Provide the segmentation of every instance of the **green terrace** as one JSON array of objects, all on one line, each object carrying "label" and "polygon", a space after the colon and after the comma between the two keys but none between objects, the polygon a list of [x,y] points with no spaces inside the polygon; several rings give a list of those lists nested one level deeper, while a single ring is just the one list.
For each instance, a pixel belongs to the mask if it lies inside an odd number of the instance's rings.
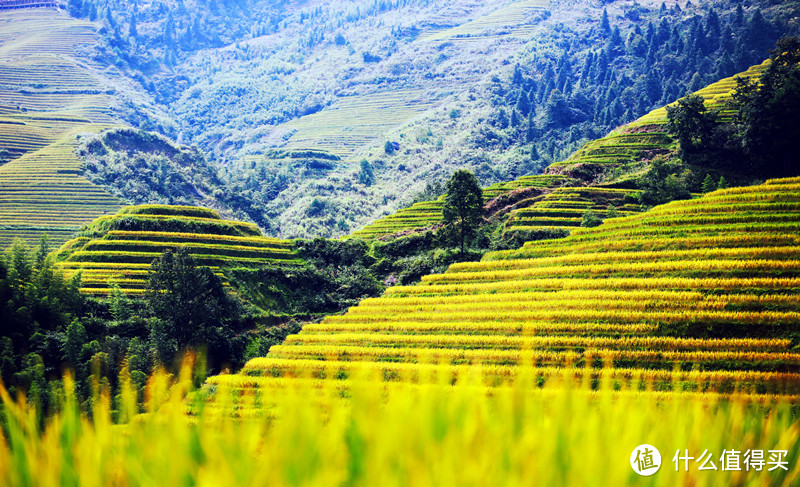
[{"label": "green terrace", "polygon": [[[629,171],[635,170],[635,165],[661,154],[665,154],[675,149],[678,145],[666,132],[667,115],[666,107],[661,107],[645,115],[632,123],[613,131],[607,136],[588,143],[565,161],[554,163],[546,169],[548,173],[562,173],[581,166],[605,170],[618,167],[625,167]],[[724,119],[732,115],[733,111],[728,105],[736,85],[735,77],[729,77],[700,90],[696,93],[704,97],[707,108],[719,110]],[[751,77],[760,76],[766,68],[767,63],[752,67],[736,76]]]},{"label": "green terrace", "polygon": [[350,156],[356,149],[365,145],[378,142],[382,133],[418,116],[436,105],[436,100],[431,100],[429,91],[420,89],[411,89],[342,97],[325,110],[290,121],[282,126],[292,133],[285,148],[297,150],[302,150],[311,147],[324,150],[342,157]]},{"label": "green terrace", "polygon": [[[528,187],[543,190],[544,198],[533,197],[514,204],[505,223],[505,232],[528,231],[538,229],[574,229],[581,226],[585,212],[592,211],[601,219],[627,216],[642,210],[637,198],[639,190],[611,188],[635,186],[636,180],[647,168],[647,161],[659,155],[673,152],[678,144],[665,130],[667,121],[666,108],[662,107],[625,126],[613,131],[605,137],[589,142],[567,160],[551,164],[544,174],[523,176],[513,181],[497,183],[484,190],[484,199],[488,201]],[[418,203],[376,221],[353,233],[352,236],[368,239],[382,238],[405,232],[423,230],[441,222],[441,209],[444,202],[441,197],[438,201]],[[704,97],[709,108],[719,110],[723,117],[730,112],[729,102],[736,85],[735,76],[712,84],[696,93]],[[609,174],[610,180],[599,186],[586,186],[571,173]],[[755,66],[737,76],[752,77],[761,76],[768,62]]]},{"label": "green terrace", "polygon": [[571,229],[581,225],[584,214],[590,211],[597,215],[602,219],[626,216],[642,211],[637,199],[639,191],[594,187],[562,187],[554,190],[542,199],[537,201],[530,207],[512,210],[506,223],[506,231],[520,231],[531,230],[542,227],[553,228],[566,228]]},{"label": "green terrace", "polygon": [[124,208],[117,214],[99,218],[80,230],[79,236],[65,243],[56,254],[57,264],[67,275],[81,274],[83,292],[100,295],[109,293],[114,285],[129,294],[141,293],[145,287],[151,262],[165,252],[183,247],[202,265],[210,267],[222,277],[226,268],[253,266],[274,263],[294,264],[300,262],[292,247],[292,241],[264,237],[256,226],[250,223],[224,220],[214,210],[196,207],[160,205],[142,205]]},{"label": "green terrace", "polygon": [[530,36],[533,31],[534,23],[530,21],[531,16],[548,8],[550,2],[546,0],[528,0],[514,2],[487,15],[450,29],[429,32],[420,36],[420,40],[429,41],[476,40],[489,37],[496,37],[500,35],[521,37]]},{"label": "green terrace", "polygon": [[[380,219],[351,234],[348,238],[356,237],[371,240],[409,231],[417,231],[432,227],[441,223],[444,196],[434,201],[419,202]],[[492,200],[507,194],[513,191],[530,187],[539,188],[552,188],[575,180],[562,175],[533,175],[531,176],[524,176],[514,181],[497,183],[483,189],[484,200],[487,204]]]}]

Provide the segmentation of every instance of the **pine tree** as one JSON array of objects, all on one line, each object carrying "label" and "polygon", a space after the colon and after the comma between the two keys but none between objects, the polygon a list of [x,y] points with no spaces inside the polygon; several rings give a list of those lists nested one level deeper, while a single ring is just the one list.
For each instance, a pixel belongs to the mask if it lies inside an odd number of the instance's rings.
[{"label": "pine tree", "polygon": [[611,34],[611,28],[608,14],[607,9],[604,8],[602,16],[600,28],[602,35],[607,36]]},{"label": "pine tree", "polygon": [[[532,143],[536,136],[536,129],[534,117],[534,112],[535,111],[531,110],[528,116],[527,124],[526,137],[526,143]],[[535,146],[534,149],[535,151]]]},{"label": "pine tree", "polygon": [[137,28],[136,17],[135,13],[131,15],[129,22],[129,39],[134,40],[138,38],[138,33]]},{"label": "pine tree", "polygon": [[702,192],[707,193],[711,192],[717,189],[717,184],[711,174],[707,174],[702,183]]},{"label": "pine tree", "polygon": [[524,90],[521,90],[516,103],[516,108],[520,113],[523,116],[527,117],[530,111],[531,105],[530,107],[529,96]]},{"label": "pine tree", "polygon": [[374,169],[367,159],[360,160],[360,171],[358,177],[358,182],[366,186],[371,186],[375,181]]},{"label": "pine tree", "polygon": [[175,24],[173,14],[170,10],[167,20],[165,24],[164,37],[164,41],[167,46],[173,46],[175,42]]}]

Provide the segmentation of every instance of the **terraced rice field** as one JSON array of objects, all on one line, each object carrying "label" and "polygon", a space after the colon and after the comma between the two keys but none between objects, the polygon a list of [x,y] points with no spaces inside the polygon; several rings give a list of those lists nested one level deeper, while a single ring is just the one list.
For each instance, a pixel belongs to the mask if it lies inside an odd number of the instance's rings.
[{"label": "terraced rice field", "polygon": [[[394,77],[391,73],[378,69],[376,77],[360,89],[368,92],[343,96],[319,112],[290,121],[279,126],[287,141],[285,148],[296,150],[322,149],[347,159],[360,149],[383,144],[387,133],[413,121],[433,109],[439,108],[455,91],[454,86],[478,81],[487,74],[485,66],[473,63],[448,70],[446,78],[414,79],[399,90],[374,89],[370,85],[384,83],[383,79]],[[480,49],[514,52],[510,43],[520,45],[532,36],[536,23],[534,16],[550,5],[548,0],[525,0],[512,3],[480,17],[453,28],[433,29],[424,33],[407,46],[402,53],[394,57],[400,65],[413,63],[421,51],[433,56],[437,53],[438,42],[454,40],[461,42],[480,40],[486,45]],[[435,64],[431,63],[431,69],[435,69]]]},{"label": "terraced rice field", "polygon": [[525,0],[514,2],[487,15],[452,28],[427,33],[419,38],[424,41],[440,41],[465,40],[495,37],[499,35],[524,37],[532,35],[533,27],[532,16],[549,7],[550,2],[546,0]]},{"label": "terraced rice field", "polygon": [[523,364],[532,367],[538,387],[562,380],[565,374],[591,388],[603,383],[619,390],[650,390],[668,394],[741,394],[749,397],[800,399],[800,356],[791,338],[800,325],[800,178],[769,181],[763,185],[715,191],[699,199],[669,203],[645,213],[611,219],[595,229],[577,229],[565,239],[530,242],[517,250],[490,253],[480,262],[454,264],[444,274],[425,276],[419,285],[390,287],[383,297],[365,300],[342,316],[332,316],[317,324],[309,324],[263,358],[252,359],[239,374],[210,378],[210,386],[238,388],[242,394],[264,385],[305,381],[345,385],[347,377],[372,375],[376,380],[393,383],[449,382],[478,373],[486,387],[513,384]]},{"label": "terraced rice field", "polygon": [[572,229],[581,225],[585,213],[589,211],[593,212],[603,219],[607,219],[610,215],[627,216],[641,211],[641,206],[636,199],[638,191],[595,187],[565,187],[556,189],[530,207],[515,210],[511,213],[506,223],[506,231],[532,230],[538,228],[557,228]]},{"label": "terraced rice field", "polygon": [[[769,60],[764,63],[750,67],[747,71],[740,73],[733,77],[726,78],[710,85],[696,92],[705,98],[705,103],[708,108],[719,110],[724,119],[726,115],[730,116],[734,113],[730,106],[730,101],[736,86],[735,77],[753,78],[761,76],[768,66]],[[651,112],[630,125],[635,126],[657,124],[664,124],[667,122],[666,113],[666,108],[662,107]]]},{"label": "terraced rice field", "polygon": [[[591,210],[603,219],[616,212],[618,216],[626,216],[642,210],[635,198],[638,191],[608,188],[559,186],[573,182],[571,178],[560,175],[535,175],[522,177],[514,181],[498,183],[484,189],[484,198],[487,202],[513,191],[528,188],[551,190],[542,198],[527,207],[514,210],[510,213],[505,225],[507,232],[530,230],[538,228],[562,228],[569,229],[580,226],[584,213]],[[370,240],[389,236],[408,231],[417,231],[437,225],[441,222],[444,201],[443,197],[435,201],[417,203],[379,220],[353,233],[349,238],[356,237]]]},{"label": "terraced rice field", "polygon": [[74,153],[77,133],[98,131],[115,123],[109,108],[113,101],[112,93],[79,56],[96,43],[96,26],[88,22],[73,19],[64,13],[49,9],[25,9],[0,12],[0,149],[5,151],[7,162],[0,166],[0,248],[8,247],[14,238],[21,238],[33,246],[45,232],[53,243],[59,245],[68,239],[80,226],[102,215],[112,213],[122,207],[119,199],[80,176],[82,163]]},{"label": "terraced rice field", "polygon": [[[654,110],[628,125],[614,131],[605,137],[588,143],[567,160],[552,164],[547,168],[547,173],[558,173],[564,169],[581,165],[611,168],[634,164],[651,158],[656,155],[666,153],[675,148],[677,144],[666,132],[667,114],[665,106]],[[706,106],[711,109],[719,110],[723,118],[733,116],[733,110],[728,103],[736,86],[735,77],[730,77],[708,86],[695,93],[704,97]],[[736,76],[749,77],[760,76],[766,68],[766,63],[751,68]]]},{"label": "terraced rice field", "polygon": [[[557,188],[531,206],[511,211],[504,230],[512,232],[531,230],[539,228],[572,229],[580,226],[584,212],[591,210],[601,218],[607,218],[612,205],[619,216],[626,216],[642,210],[634,198],[638,191],[598,187],[567,187],[578,182],[563,174],[576,167],[597,168],[599,172],[615,168],[625,168],[622,176],[608,183],[618,184],[626,180],[635,179],[646,166],[646,161],[660,154],[665,154],[675,149],[678,145],[666,132],[665,125],[667,121],[666,108],[662,107],[600,139],[588,143],[567,160],[551,164],[543,175],[524,176],[514,181],[496,184],[484,190],[485,199],[490,200],[511,191],[526,188]],[[442,199],[432,202],[420,203],[373,222],[352,235],[367,239],[381,238],[406,231],[420,230],[440,223]],[[736,86],[735,77],[730,77],[696,92],[705,98],[708,108],[719,110],[723,117],[732,115],[729,101]],[[767,64],[754,66],[738,76],[751,77],[760,76]]]},{"label": "terraced rice field", "polygon": [[[444,203],[444,196],[434,201],[420,202],[378,220],[351,234],[347,238],[355,237],[370,240],[389,236],[406,231],[419,231],[440,224],[442,219],[442,210]],[[514,181],[497,183],[483,190],[485,202],[503,195],[511,191],[528,187],[545,188],[554,187],[570,180],[564,176],[558,175],[538,175],[534,176],[525,176]]]},{"label": "terraced rice field", "polygon": [[109,294],[114,284],[127,294],[141,294],[145,289],[151,262],[165,251],[185,247],[200,264],[210,267],[222,277],[226,267],[257,265],[279,261],[289,263],[298,261],[289,241],[264,237],[256,226],[249,223],[224,220],[214,211],[206,208],[159,205],[142,205],[123,208],[118,214],[99,218],[82,229],[78,237],[65,243],[56,255],[58,265],[69,277],[80,271],[82,278],[82,292],[99,295]]},{"label": "terraced rice field", "polygon": [[299,150],[312,148],[325,150],[340,156],[347,157],[360,147],[382,141],[382,134],[392,128],[412,120],[437,104],[429,91],[419,90],[398,90],[382,93],[376,93],[365,96],[351,96],[341,98],[331,106],[320,112],[291,121],[281,126],[293,133],[286,148]]}]

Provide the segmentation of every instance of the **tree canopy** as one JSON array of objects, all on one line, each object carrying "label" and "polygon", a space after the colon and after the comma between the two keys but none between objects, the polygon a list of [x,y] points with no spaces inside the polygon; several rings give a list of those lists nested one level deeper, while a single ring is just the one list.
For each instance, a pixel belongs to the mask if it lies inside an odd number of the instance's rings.
[{"label": "tree canopy", "polygon": [[780,40],[772,54],[768,68],[758,80],[737,78],[737,89],[733,97],[739,108],[738,117],[744,127],[743,134],[743,145],[751,161],[751,168],[769,177],[794,176],[798,174],[797,153],[797,145],[800,138],[800,64],[800,37],[789,37]]},{"label": "tree canopy", "polygon": [[443,210],[443,222],[447,224],[456,223],[460,228],[460,246],[463,254],[467,238],[474,233],[477,227],[481,224],[483,217],[483,194],[479,182],[473,173],[467,170],[457,170],[447,183],[446,188],[445,202]]},{"label": "tree canopy", "polygon": [[177,352],[190,347],[206,346],[225,360],[231,353],[225,353],[232,336],[231,326],[242,319],[242,304],[226,292],[220,279],[207,267],[200,267],[184,247],[174,251],[168,251],[153,261],[145,296],[149,306],[156,318],[152,326],[151,334],[162,360],[167,361]]},{"label": "tree canopy", "polygon": [[669,132],[675,135],[678,140],[682,152],[691,153],[707,145],[710,140],[713,130],[717,122],[717,112],[708,110],[704,103],[704,98],[696,94],[692,94],[678,100],[676,105],[670,105],[666,107],[668,121],[667,128]]}]

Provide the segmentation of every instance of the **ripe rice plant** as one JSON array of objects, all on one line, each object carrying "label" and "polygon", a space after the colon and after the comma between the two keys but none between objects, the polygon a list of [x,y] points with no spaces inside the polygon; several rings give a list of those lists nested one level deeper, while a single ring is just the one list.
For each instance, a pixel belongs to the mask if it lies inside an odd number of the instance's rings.
[{"label": "ripe rice plant", "polygon": [[[663,463],[659,473],[648,479],[650,485],[728,485],[743,481],[760,485],[793,485],[798,479],[796,469],[703,472],[693,468],[676,471],[670,459],[675,451],[738,449],[786,450],[785,459],[794,468],[800,456],[800,435],[794,409],[780,396],[744,392],[726,396],[712,393],[657,391],[664,372],[636,373],[614,377],[612,371],[528,370],[511,386],[486,388],[476,377],[476,369],[462,366],[455,386],[422,370],[423,383],[393,382],[378,384],[369,371],[345,381],[228,376],[213,378],[205,394],[191,393],[191,373],[185,369],[176,379],[160,374],[150,378],[146,403],[138,406],[127,373],[122,373],[123,393],[115,400],[99,391],[91,402],[91,415],[82,411],[67,379],[59,412],[39,431],[35,407],[13,399],[0,388],[6,420],[0,443],[0,482],[4,485],[147,485],[188,482],[203,485],[368,485],[376,482],[404,484],[412,477],[415,485],[524,484],[534,481],[549,485],[641,485],[640,478],[632,472],[629,457],[636,446],[646,442],[660,449]],[[727,373],[687,373],[713,381],[723,378]],[[536,385],[543,372],[551,377],[542,389]]]}]

